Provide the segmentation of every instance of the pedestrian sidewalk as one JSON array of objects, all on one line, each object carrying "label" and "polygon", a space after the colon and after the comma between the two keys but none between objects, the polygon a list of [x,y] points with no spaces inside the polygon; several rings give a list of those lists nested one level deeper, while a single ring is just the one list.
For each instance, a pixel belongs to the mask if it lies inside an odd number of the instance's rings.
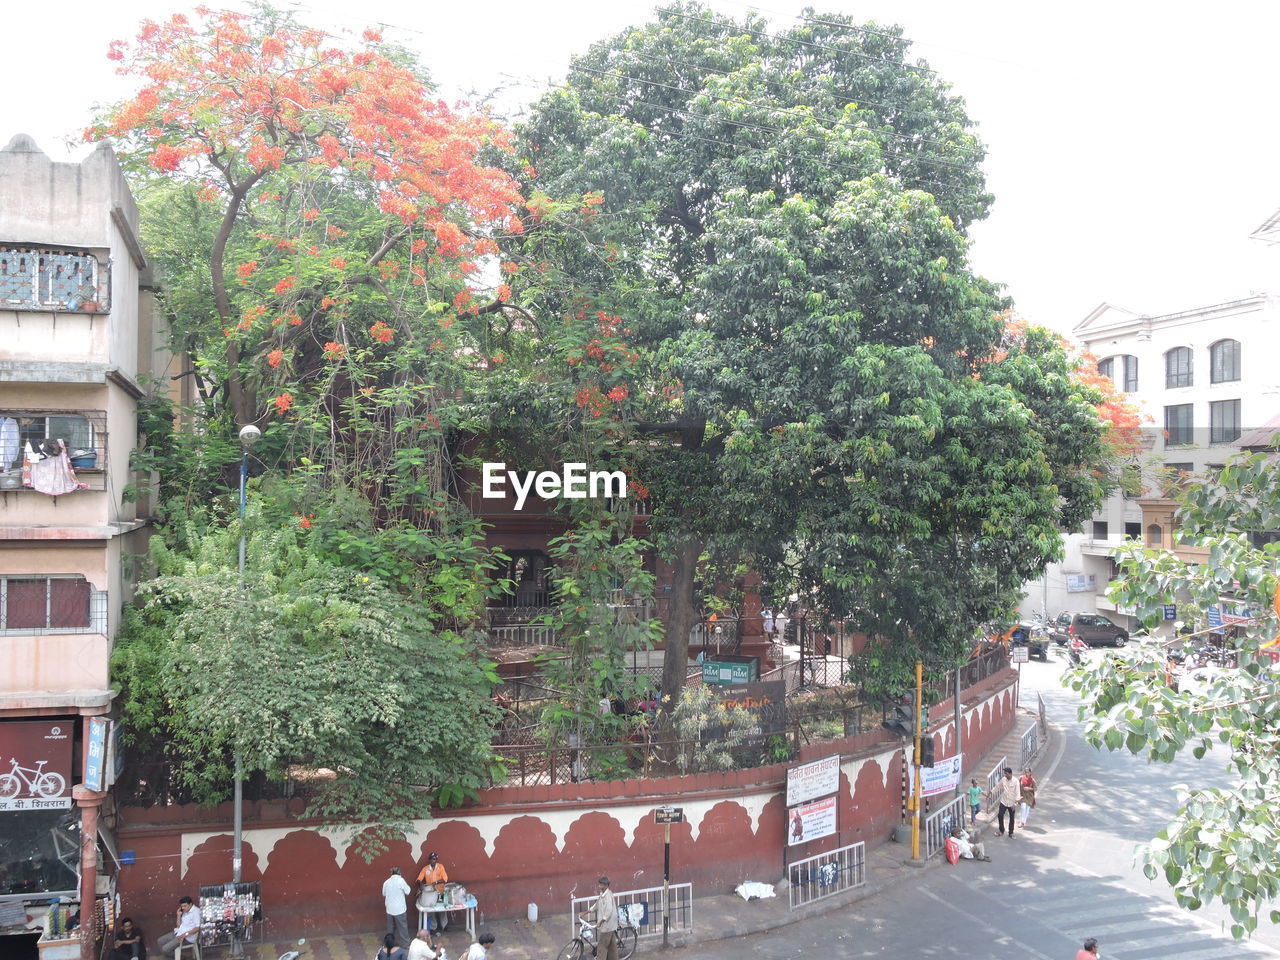
[{"label": "pedestrian sidewalk", "polygon": [[[747,902],[730,892],[696,897],[693,904],[694,931],[690,934],[672,938],[673,945],[686,946],[773,930],[813,916],[841,909],[919,876],[920,866],[909,863],[911,845],[887,841],[867,853],[865,885],[791,910],[785,885],[777,884],[777,897]],[[492,956],[497,960],[554,960],[573,934],[568,912],[541,917],[536,924],[521,918],[488,921],[482,927],[493,933],[496,940]],[[292,941],[246,945],[245,954],[252,960],[273,960],[286,950],[301,949],[301,960],[373,960],[382,942],[377,932],[361,936],[339,936],[308,939],[303,947]],[[1015,770],[1021,770],[1023,734],[1040,719],[1034,710],[1019,706],[1017,725],[970,771],[985,788],[985,775],[1003,756]],[[442,935],[450,960],[464,956],[469,940],[460,923]],[[651,952],[662,943],[657,937],[644,937],[637,952]],[[1041,730],[1037,758],[1047,755],[1048,736]],[[980,814],[980,831],[992,822],[993,815]],[[927,869],[945,861],[939,854],[923,865]]]}]

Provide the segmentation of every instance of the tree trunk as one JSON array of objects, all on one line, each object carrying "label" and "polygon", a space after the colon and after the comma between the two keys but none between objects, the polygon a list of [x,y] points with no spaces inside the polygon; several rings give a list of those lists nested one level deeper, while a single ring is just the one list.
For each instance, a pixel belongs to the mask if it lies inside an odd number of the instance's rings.
[{"label": "tree trunk", "polygon": [[701,539],[691,536],[683,539],[678,543],[673,561],[672,594],[665,625],[665,650],[661,690],[662,701],[667,712],[673,709],[683,689],[688,670],[688,652],[690,631],[697,621],[697,609],[695,601],[695,585],[698,561],[704,548]]}]

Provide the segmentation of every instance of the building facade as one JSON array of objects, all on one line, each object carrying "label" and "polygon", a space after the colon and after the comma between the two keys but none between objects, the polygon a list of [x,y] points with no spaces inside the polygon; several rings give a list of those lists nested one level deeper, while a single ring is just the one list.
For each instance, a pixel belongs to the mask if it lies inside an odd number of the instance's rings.
[{"label": "building facade", "polygon": [[1200,559],[1178,544],[1173,524],[1174,501],[1164,497],[1169,479],[1181,472],[1197,474],[1239,452],[1242,440],[1280,413],[1280,301],[1280,296],[1256,294],[1246,298],[1159,316],[1140,315],[1103,303],[1073,328],[1079,346],[1098,358],[1100,372],[1110,377],[1147,417],[1144,450],[1134,461],[1139,480],[1132,490],[1112,494],[1082,530],[1066,535],[1064,562],[1048,566],[1044,579],[1028,584],[1022,612],[1052,615],[1062,612],[1102,613],[1131,630],[1138,625],[1128,610],[1118,610],[1105,594],[1116,573],[1114,549],[1128,539],[1187,552],[1186,560]]},{"label": "building facade", "polygon": [[[138,213],[113,152],[103,145],[80,162],[53,162],[29,137],[17,136],[0,151],[0,851],[0,907],[8,905],[0,933],[21,938],[55,896],[72,905],[84,901],[84,928],[91,926],[95,899],[109,894],[115,846],[111,839],[111,689],[108,671],[112,644],[140,555],[146,552],[149,499],[137,492],[130,458],[138,440],[137,411],[148,378],[165,372],[144,254],[137,233]],[[17,903],[28,905],[24,920]]]}]

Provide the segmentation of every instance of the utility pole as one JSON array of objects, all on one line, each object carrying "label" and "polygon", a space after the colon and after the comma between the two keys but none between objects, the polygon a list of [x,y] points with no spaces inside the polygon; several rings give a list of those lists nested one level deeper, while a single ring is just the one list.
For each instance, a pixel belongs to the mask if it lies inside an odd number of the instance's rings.
[{"label": "utility pole", "polygon": [[916,666],[915,718],[914,731],[914,784],[911,801],[913,811],[912,826],[912,860],[920,861],[920,836],[922,799],[921,742],[923,730],[923,678],[922,661],[917,660]]}]

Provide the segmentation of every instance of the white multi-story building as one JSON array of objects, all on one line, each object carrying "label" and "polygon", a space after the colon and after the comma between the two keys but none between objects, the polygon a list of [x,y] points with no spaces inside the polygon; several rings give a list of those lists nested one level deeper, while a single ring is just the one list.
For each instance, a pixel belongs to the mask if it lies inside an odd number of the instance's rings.
[{"label": "white multi-story building", "polygon": [[[1115,573],[1113,550],[1126,539],[1141,539],[1153,546],[1177,546],[1169,526],[1173,503],[1168,502],[1163,525],[1159,520],[1161,502],[1146,500],[1147,521],[1139,498],[1160,496],[1159,481],[1165,467],[1195,474],[1239,451],[1241,439],[1280,415],[1280,296],[1260,293],[1241,299],[1158,316],[1141,315],[1104,303],[1083,319],[1073,330],[1079,345],[1099,359],[1099,371],[1111,377],[1148,418],[1145,451],[1142,456],[1144,492],[1112,494],[1082,530],[1066,536],[1064,562],[1047,567],[1045,579],[1028,584],[1023,612],[1102,612],[1123,625],[1134,627],[1137,623],[1104,596]],[[1251,235],[1268,244],[1280,241],[1279,211]]]}]

